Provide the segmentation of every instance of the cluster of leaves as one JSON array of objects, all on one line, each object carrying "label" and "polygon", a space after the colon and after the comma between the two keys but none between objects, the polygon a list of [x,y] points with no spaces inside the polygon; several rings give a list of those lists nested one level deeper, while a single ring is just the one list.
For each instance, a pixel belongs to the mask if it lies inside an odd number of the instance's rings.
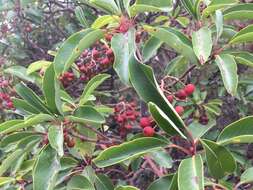
[{"label": "cluster of leaves", "polygon": [[[5,72],[37,85],[39,89],[34,89],[22,82],[14,86],[18,97],[12,99],[18,117],[0,124],[1,148],[0,184],[5,189],[31,189],[38,190],[53,189],[60,190],[67,189],[136,190],[133,180],[112,182],[105,172],[111,167],[120,173],[119,167],[131,171],[129,175],[134,177],[146,166],[152,169],[157,179],[147,188],[151,190],[161,189],[182,190],[202,190],[209,188],[229,189],[251,188],[253,165],[244,161],[245,157],[237,152],[238,144],[253,143],[253,116],[246,116],[230,124],[217,134],[212,134],[212,129],[216,124],[216,116],[220,114],[221,101],[216,99],[207,99],[207,91],[197,90],[186,100],[178,103],[187,107],[187,113],[180,116],[164,93],[173,94],[173,90],[178,90],[191,79],[190,74],[196,70],[204,73],[206,77],[216,73],[221,73],[218,82],[222,89],[221,96],[226,93],[248,103],[252,84],[243,75],[241,80],[237,69],[239,65],[253,66],[253,55],[241,45],[253,41],[253,25],[247,25],[238,31],[236,26],[223,24],[241,20],[253,19],[253,3],[240,3],[235,0],[183,0],[179,1],[163,0],[121,0],[91,0],[82,2],[105,13],[90,24],[82,8],[78,7],[76,11],[77,18],[85,28],[73,34],[63,42],[58,51],[53,54],[53,61],[38,61],[26,67],[10,67]],[[111,76],[104,73],[98,74],[89,81],[78,98],[71,97],[60,83],[61,76],[70,70],[78,72],[75,62],[86,49],[90,48],[99,41],[112,48],[114,55],[113,68],[124,85],[134,89],[145,104],[156,125],[156,134],[151,137],[146,137],[136,132],[124,142],[117,138],[110,138],[110,126],[105,125],[107,116],[113,112],[111,108],[101,104],[97,105],[95,89]],[[154,59],[158,59],[158,48],[164,48],[177,53],[177,57],[170,62],[165,70],[165,77],[158,82],[151,66],[147,65]],[[172,159],[168,153],[172,148],[184,153],[179,163],[172,164]],[[202,112],[210,118],[206,126],[196,120]],[[17,5],[0,0],[0,4],[5,10]],[[137,19],[144,16],[154,14],[155,18],[145,22]],[[202,80],[200,76],[193,82],[199,86],[210,84]],[[70,144],[69,136],[75,140]],[[42,74],[37,73],[42,70]]]}]

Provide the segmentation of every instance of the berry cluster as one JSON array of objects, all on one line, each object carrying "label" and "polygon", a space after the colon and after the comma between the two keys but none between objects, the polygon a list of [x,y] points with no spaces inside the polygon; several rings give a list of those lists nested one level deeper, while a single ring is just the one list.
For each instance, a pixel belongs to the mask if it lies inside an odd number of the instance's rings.
[{"label": "berry cluster", "polygon": [[0,78],[0,88],[5,88],[9,86],[9,81],[3,78]]},{"label": "berry cluster", "polygon": [[75,146],[75,139],[69,136],[67,132],[64,132],[64,142],[66,143],[67,147],[72,148]]},{"label": "berry cluster", "polygon": [[153,120],[151,119],[153,118],[147,117],[142,117],[140,120],[139,124],[141,128],[142,127],[143,128],[143,132],[144,136],[151,137],[155,134],[155,131],[153,127],[155,124]]},{"label": "berry cluster", "polygon": [[5,93],[0,93],[0,109],[12,109],[14,108],[13,103],[11,99],[10,95],[9,95]]},{"label": "berry cluster", "polygon": [[[180,101],[180,100],[182,101],[186,100],[187,97],[192,95],[194,93],[195,89],[196,88],[194,84],[187,84],[184,88],[179,90],[173,95],[171,94],[167,96],[168,101],[171,103],[173,103],[174,99],[176,99]],[[184,111],[184,107],[179,105],[178,104],[175,108],[175,111],[181,116],[183,115]]]},{"label": "berry cluster", "polygon": [[65,87],[66,87],[70,84],[72,83],[75,78],[74,74],[72,73],[74,72],[65,72],[65,73],[61,75],[59,79],[63,85]]}]

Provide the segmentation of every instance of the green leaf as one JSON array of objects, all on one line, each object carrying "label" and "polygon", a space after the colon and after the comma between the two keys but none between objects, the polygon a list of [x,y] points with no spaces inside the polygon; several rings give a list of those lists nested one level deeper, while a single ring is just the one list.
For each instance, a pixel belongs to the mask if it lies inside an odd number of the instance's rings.
[{"label": "green leaf", "polygon": [[53,63],[48,61],[43,60],[39,60],[41,61],[38,61],[31,63],[28,67],[26,71],[27,75],[29,75],[33,73],[42,69],[44,70],[45,69],[50,65]]},{"label": "green leaf", "polygon": [[105,122],[105,120],[103,116],[92,107],[90,106],[81,106],[75,110],[73,114],[73,116],[68,116],[68,118],[72,121],[74,121],[82,123],[96,123],[101,124]]},{"label": "green leaf", "polygon": [[44,147],[40,153],[36,161],[35,165],[33,169],[33,190],[52,190],[54,187],[57,175],[58,172],[60,168],[60,164],[59,160],[57,156],[57,152],[52,148],[51,149],[50,145],[48,145]]},{"label": "green leaf", "polygon": [[165,132],[171,136],[178,134],[184,138],[186,138],[185,136],[171,120],[157,105],[151,102],[148,103],[149,111],[151,113],[152,117],[156,122],[160,128],[162,128]]},{"label": "green leaf", "polygon": [[82,105],[89,101],[89,98],[97,87],[103,83],[106,79],[110,78],[110,75],[106,74],[99,74],[97,75],[90,80],[85,87],[82,94],[80,98],[79,105]]},{"label": "green leaf", "polygon": [[131,186],[119,186],[114,189],[116,190],[140,190],[138,188]]},{"label": "green leaf", "polygon": [[50,110],[47,107],[41,99],[34,93],[32,89],[28,88],[24,83],[20,83],[15,86],[15,87],[17,94],[23,98],[26,101],[34,107],[39,110],[43,113],[51,114]]},{"label": "green leaf", "polygon": [[3,148],[8,146],[9,145],[16,143],[17,143],[23,139],[30,136],[34,135],[34,133],[30,132],[16,132],[18,133],[14,133],[4,137],[3,138],[1,141],[0,146],[1,147]]},{"label": "green leaf", "polygon": [[146,62],[154,56],[156,55],[157,51],[161,46],[162,44],[161,40],[157,38],[152,36],[152,37],[149,38],[145,43],[142,51],[143,57],[144,62]]},{"label": "green leaf", "polygon": [[36,114],[38,115],[33,115],[26,119],[22,121],[21,120],[17,120],[17,122],[12,121],[8,121],[0,125],[0,134],[3,134],[12,132],[25,128],[38,124],[48,121],[52,121],[55,119],[51,116],[46,114]]},{"label": "green leaf", "polygon": [[209,173],[216,179],[220,179],[224,177],[226,175],[233,172],[236,168],[236,163],[232,155],[226,148],[211,141],[207,140],[201,140],[201,142],[205,150],[205,151]]},{"label": "green leaf", "polygon": [[253,182],[253,167],[246,169],[242,174],[240,178],[240,182],[241,184],[244,183],[249,183]]},{"label": "green leaf", "polygon": [[221,10],[216,10],[215,14],[215,18],[216,34],[216,41],[218,41],[219,37],[222,35],[223,31],[223,15]]},{"label": "green leaf", "polygon": [[178,77],[182,75],[187,69],[189,64],[189,60],[187,59],[183,56],[177,56],[177,57],[171,60],[168,64],[165,69],[165,73],[166,75],[170,75]]},{"label": "green leaf", "polygon": [[252,126],[253,120],[253,116],[248,116],[250,117],[245,117],[241,119],[236,121],[237,122],[232,123],[225,128],[220,134],[218,138],[218,143],[224,145],[234,143],[252,143],[253,141],[253,130]]},{"label": "green leaf", "polygon": [[212,44],[212,35],[211,31],[208,27],[204,27],[200,29],[192,34],[192,39],[193,49],[201,64],[204,64],[208,59],[211,54],[213,42]]},{"label": "green leaf", "polygon": [[157,150],[155,151],[154,151],[149,154],[151,157],[156,163],[158,165],[161,167],[166,168],[172,168],[173,164],[173,160],[172,159],[169,155],[169,153],[163,150]]},{"label": "green leaf", "polygon": [[101,152],[98,157],[97,157],[93,160],[97,167],[105,167],[113,165],[135,157],[140,156],[144,154],[163,147],[167,145],[168,145],[168,143],[159,139],[155,138],[143,137],[145,138],[140,138],[133,140],[132,141],[123,143],[123,144],[111,147]]},{"label": "green leaf", "polygon": [[119,77],[124,84],[129,85],[129,73],[128,69],[130,56],[131,57],[135,51],[136,47],[135,46],[135,30],[136,29],[132,28],[125,35],[121,34],[114,35],[111,42],[111,47],[114,53],[115,60],[113,66]]},{"label": "green leaf", "polygon": [[193,50],[191,41],[182,33],[177,30],[173,28],[167,28],[153,27],[145,25],[144,28],[144,29],[155,37],[159,39],[163,42],[165,42],[168,46],[172,48],[177,52],[183,55],[193,62],[196,62],[197,60],[195,55],[194,57],[194,52]]},{"label": "green leaf", "polygon": [[68,183],[67,186],[67,190],[95,190],[95,189],[91,183],[85,176],[81,175],[76,175],[75,177],[74,175]]},{"label": "green leaf", "polygon": [[189,13],[196,19],[197,19],[197,16],[196,11],[194,5],[194,1],[192,0],[180,0],[181,2],[181,3],[188,12]]},{"label": "green leaf", "polygon": [[217,56],[215,61],[218,66],[220,70],[223,81],[223,82],[228,93],[234,96],[235,96],[237,91],[238,81],[237,66],[233,56],[228,54],[222,54]]},{"label": "green leaf", "polygon": [[120,9],[117,5],[114,0],[90,0],[90,3],[94,4],[95,6],[104,11],[107,13],[119,15],[121,13]]},{"label": "green leaf", "polygon": [[63,144],[64,143],[63,132],[62,126],[56,126],[52,125],[54,126],[50,126],[48,132],[48,139],[51,146],[53,148],[57,151],[59,156],[62,157],[64,155]]},{"label": "green leaf", "polygon": [[235,4],[238,3],[238,0],[212,0],[210,4],[207,6],[208,7],[204,9],[202,15],[206,17],[209,16],[209,15],[217,10],[226,8],[227,7]]},{"label": "green leaf", "polygon": [[0,177],[0,186],[8,184],[12,182],[16,181],[16,179],[11,177]]},{"label": "green leaf", "polygon": [[109,176],[103,174],[99,174],[96,176],[95,183],[96,190],[113,190],[114,188],[114,186],[110,178],[109,177]]},{"label": "green leaf", "polygon": [[33,83],[36,81],[36,77],[31,75],[28,76],[26,73],[27,73],[27,69],[25,67],[16,65],[17,66],[12,66],[4,70],[4,72],[15,76],[23,80]]},{"label": "green leaf", "polygon": [[83,10],[81,6],[77,6],[75,9],[75,13],[76,17],[83,27],[87,27],[85,28],[89,27],[89,24],[86,18]]},{"label": "green leaf", "polygon": [[93,23],[91,27],[91,28],[95,29],[99,29],[109,24],[116,23],[118,23],[120,19],[118,16],[114,15],[102,15],[104,16],[99,16]]},{"label": "green leaf", "polygon": [[184,128],[184,123],[180,117],[175,111],[173,107],[168,101],[161,91],[159,86],[154,76],[154,74],[151,67],[148,66],[140,63],[133,57],[132,57],[130,61],[129,67],[130,79],[133,86],[141,98],[146,102],[152,102],[158,106],[170,119],[179,129],[183,130]]},{"label": "green leaf", "polygon": [[197,190],[204,190],[204,180],[203,163],[202,159],[200,155],[198,155],[184,160],[180,163],[178,171],[178,189],[181,190],[190,190],[188,189]]},{"label": "green leaf", "polygon": [[64,42],[62,46],[57,53],[54,60],[54,66],[57,77],[58,76],[69,69],[69,68],[75,60],[75,59],[79,57],[84,50],[94,44],[95,42],[103,37],[103,32],[100,30],[89,29],[85,29],[72,35]]},{"label": "green leaf", "polygon": [[170,175],[164,176],[156,180],[152,183],[151,184],[148,188],[147,190],[178,190],[177,179],[177,174],[173,174],[175,175]]},{"label": "green leaf", "polygon": [[224,19],[227,20],[231,20],[236,19],[240,20],[245,19],[253,19],[253,4],[251,3],[240,3],[242,4],[235,5],[226,9],[223,13],[224,15]]},{"label": "green leaf", "polygon": [[32,106],[32,105],[21,99],[13,98],[12,97],[12,101],[15,108],[19,110],[34,114],[37,114],[41,112],[36,108]]},{"label": "green leaf", "polygon": [[240,52],[233,54],[235,53],[232,53],[235,57],[237,63],[238,63],[248,66],[253,67],[253,54],[245,51],[246,52]]},{"label": "green leaf", "polygon": [[205,134],[213,127],[215,126],[216,122],[215,120],[210,120],[212,121],[209,121],[207,125],[203,125],[201,124],[197,121],[192,122],[187,128],[188,131],[189,129],[189,133],[190,131],[194,140],[199,139]]},{"label": "green leaf", "polygon": [[55,113],[60,113],[63,115],[61,98],[60,95],[60,86],[58,81],[56,78],[54,68],[52,63],[47,69],[45,72],[43,79],[43,91],[46,101],[47,106]]},{"label": "green leaf", "polygon": [[233,37],[230,41],[229,43],[232,44],[241,43],[252,42],[253,40],[253,24],[251,25],[249,25],[241,30],[234,36]]}]

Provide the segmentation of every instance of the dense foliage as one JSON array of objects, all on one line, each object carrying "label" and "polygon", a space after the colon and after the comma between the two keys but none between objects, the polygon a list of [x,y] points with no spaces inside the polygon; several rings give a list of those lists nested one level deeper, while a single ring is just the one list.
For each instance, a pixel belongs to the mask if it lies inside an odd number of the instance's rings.
[{"label": "dense foliage", "polygon": [[1,112],[0,137],[0,188],[11,190],[62,190],[66,189],[111,190],[135,190],[139,189],[156,190],[203,190],[207,189],[222,190],[253,189],[252,147],[253,139],[253,117],[252,113],[253,87],[252,73],[253,61],[252,47],[253,35],[253,3],[234,0],[105,0],[16,0],[0,0],[0,72],[0,108]]}]

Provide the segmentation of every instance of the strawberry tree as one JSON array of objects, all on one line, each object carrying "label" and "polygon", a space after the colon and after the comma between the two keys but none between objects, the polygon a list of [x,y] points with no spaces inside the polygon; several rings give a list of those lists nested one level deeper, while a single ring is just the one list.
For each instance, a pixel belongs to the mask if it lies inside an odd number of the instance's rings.
[{"label": "strawberry tree", "polygon": [[[81,7],[76,8],[76,15],[85,28],[67,38],[56,52],[50,52],[54,57],[53,61],[38,60],[26,68],[18,66],[9,67],[4,72],[18,77],[25,81],[15,85],[16,98],[10,99],[5,97],[10,107],[15,107],[16,118],[0,123],[1,147],[0,185],[5,189],[32,189],[36,190],[57,189],[137,190],[132,180],[143,169],[150,168],[155,176],[155,180],[149,185],[148,190],[164,189],[168,190],[241,189],[251,189],[253,180],[252,166],[243,162],[244,157],[235,151],[239,144],[253,143],[253,116],[244,116],[227,126],[215,136],[211,135],[216,124],[216,118],[221,112],[220,107],[222,103],[219,99],[206,99],[208,93],[199,89],[199,85],[209,85],[209,83],[201,84],[202,75],[197,76],[196,81],[189,81],[190,75],[197,71],[206,77],[214,73],[220,74],[221,93],[239,98],[243,96],[237,90],[245,85],[245,80],[240,83],[240,76],[237,68],[241,65],[253,67],[253,55],[243,46],[253,41],[253,25],[244,25],[238,32],[235,25],[239,19],[247,21],[253,18],[253,3],[240,3],[235,0],[182,0],[178,1],[164,0],[153,1],[149,0],[91,0],[82,2],[102,13],[91,25],[87,20]],[[133,88],[141,100],[142,109],[147,108],[148,114],[142,114],[139,124],[142,129],[126,138],[126,133],[132,130],[140,114],[135,102],[123,102],[116,105],[114,114],[111,108],[98,103],[96,88],[112,76],[106,73],[112,67],[127,89]],[[153,58],[159,60],[158,49],[165,49],[171,51],[176,55],[161,75],[155,73],[150,63]],[[121,126],[121,138],[110,137],[110,126],[106,126],[108,114],[113,114],[115,119]],[[120,173],[122,168],[130,172],[125,180],[115,185],[107,174],[108,168]],[[86,84],[79,97],[69,95],[68,88],[76,77]],[[174,162],[170,156],[171,150],[182,152],[180,159]],[[232,175],[236,180],[230,180]],[[148,14],[148,19],[143,19]]]}]

